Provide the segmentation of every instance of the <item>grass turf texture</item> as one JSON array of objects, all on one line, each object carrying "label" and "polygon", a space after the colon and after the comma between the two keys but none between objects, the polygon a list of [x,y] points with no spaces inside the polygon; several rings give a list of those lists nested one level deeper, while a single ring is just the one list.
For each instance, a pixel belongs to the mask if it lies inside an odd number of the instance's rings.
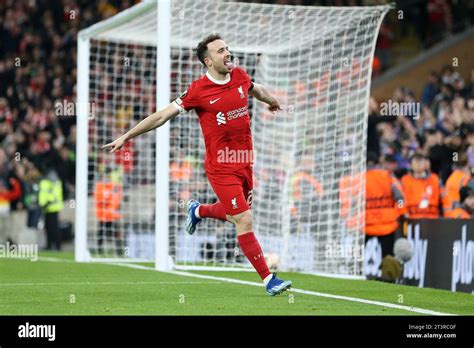
[{"label": "grass turf texture", "polygon": [[[65,262],[32,261],[13,259],[0,259],[0,315],[418,315],[408,311],[296,293],[288,292],[276,297],[271,297],[266,294],[263,287],[258,287],[183,276],[147,270],[133,269],[114,265],[71,262],[74,257],[69,253],[40,253],[42,257],[64,258]],[[453,314],[474,315],[474,298],[469,294],[388,284],[374,281],[337,279],[291,273],[279,273],[282,279],[292,279],[295,288],[319,292],[398,304]],[[257,274],[246,272],[192,272],[194,273],[259,282]]]}]

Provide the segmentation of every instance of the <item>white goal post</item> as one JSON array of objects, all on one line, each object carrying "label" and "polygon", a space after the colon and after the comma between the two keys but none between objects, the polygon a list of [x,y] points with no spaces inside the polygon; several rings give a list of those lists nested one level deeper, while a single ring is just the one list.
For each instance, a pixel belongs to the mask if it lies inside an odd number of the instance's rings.
[{"label": "white goal post", "polygon": [[78,36],[76,213],[75,254],[76,261],[154,261],[158,270],[180,269],[243,270],[251,268],[239,249],[233,224],[205,219],[191,237],[184,230],[186,200],[194,198],[204,203],[215,203],[216,198],[206,178],[203,166],[205,150],[197,114],[193,111],[177,117],[159,129],[135,138],[117,153],[109,154],[100,147],[122,134],[146,116],[163,107],[184,92],[191,82],[206,72],[194,53],[197,43],[210,33],[219,33],[229,46],[235,63],[243,68],[253,80],[262,84],[281,101],[284,110],[271,114],[264,104],[250,98],[249,107],[255,152],[253,202],[254,229],[271,266],[282,270],[352,277],[362,275],[364,241],[366,128],[373,54],[381,21],[391,6],[349,7],[319,7],[275,5],[226,1],[188,0],[180,1],[146,1],[81,31]]}]

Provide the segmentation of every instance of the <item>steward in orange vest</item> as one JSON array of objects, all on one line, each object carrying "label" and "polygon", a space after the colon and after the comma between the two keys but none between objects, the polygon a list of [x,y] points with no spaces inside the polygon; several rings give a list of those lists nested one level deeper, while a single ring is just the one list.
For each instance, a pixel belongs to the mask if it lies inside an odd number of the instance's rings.
[{"label": "steward in orange vest", "polygon": [[387,170],[370,164],[367,168],[366,179],[366,220],[365,233],[370,236],[384,236],[395,232],[399,226],[398,219],[400,215],[400,208],[404,206],[404,199],[401,186],[398,180]]},{"label": "steward in orange vest", "polygon": [[340,211],[340,217],[345,222],[345,226],[347,229],[359,232],[364,224],[364,216],[360,210],[352,208],[357,204],[357,199],[365,188],[363,185],[364,173],[356,173],[356,174],[344,176],[339,180],[339,189]]},{"label": "steward in orange vest", "polygon": [[447,197],[446,204],[443,208],[445,218],[446,217],[452,217],[450,213],[461,206],[460,192],[461,188],[467,186],[471,186],[474,184],[471,180],[471,171],[468,162],[467,158],[463,153],[459,158],[455,165],[452,173],[449,177],[446,182],[446,189]]},{"label": "steward in orange vest", "polygon": [[122,199],[122,187],[121,183],[114,182],[109,178],[111,171],[108,167],[105,174],[102,174],[101,180],[96,183],[94,188],[95,210],[97,219],[99,223],[98,230],[98,251],[101,255],[103,252],[104,237],[109,238],[113,238],[116,246],[115,251],[116,255],[123,255],[124,239],[123,234],[118,223],[117,223],[122,217],[119,211]]},{"label": "steward in orange vest", "polygon": [[404,199],[400,184],[396,178],[391,174],[389,170],[377,167],[378,161],[378,156],[370,151],[367,155],[366,190],[365,238],[365,246],[367,254],[366,261],[368,265],[372,264],[365,271],[367,277],[371,278],[378,275],[374,272],[374,267],[379,268],[378,262],[382,261],[387,255],[393,255],[393,249],[395,238],[395,233],[399,226],[398,219],[401,213],[400,208],[404,208]]},{"label": "steward in orange vest", "polygon": [[402,177],[402,186],[405,199],[406,212],[409,218],[417,219],[426,218],[438,218],[440,215],[441,201],[446,202],[446,194],[438,175],[427,170],[429,166],[429,160],[422,154],[418,153],[413,155],[410,161],[411,165],[411,172]]},{"label": "steward in orange vest", "polygon": [[460,206],[452,210],[446,214],[446,217],[457,219],[471,219],[474,212],[474,189],[468,186],[465,186],[460,189],[460,199],[461,203]]}]

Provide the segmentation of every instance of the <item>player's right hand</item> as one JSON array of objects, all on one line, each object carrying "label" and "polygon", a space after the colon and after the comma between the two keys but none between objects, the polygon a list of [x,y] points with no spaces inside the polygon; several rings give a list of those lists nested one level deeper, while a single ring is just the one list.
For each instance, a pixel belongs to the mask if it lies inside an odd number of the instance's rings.
[{"label": "player's right hand", "polygon": [[110,153],[112,153],[116,151],[117,150],[121,149],[125,142],[125,140],[123,136],[119,137],[119,138],[112,142],[102,146],[102,149],[106,149],[110,148],[109,154]]}]

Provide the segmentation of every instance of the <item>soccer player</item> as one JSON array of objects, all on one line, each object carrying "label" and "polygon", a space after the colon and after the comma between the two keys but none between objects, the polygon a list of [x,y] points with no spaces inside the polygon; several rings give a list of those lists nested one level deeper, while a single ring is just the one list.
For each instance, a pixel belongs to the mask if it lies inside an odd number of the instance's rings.
[{"label": "soccer player", "polygon": [[212,218],[230,222],[236,225],[238,242],[244,254],[253,266],[265,284],[267,293],[273,297],[292,287],[292,282],[280,280],[268,270],[261,247],[254,234],[252,216],[250,209],[252,201],[253,177],[252,167],[253,149],[248,108],[248,96],[250,95],[267,104],[270,111],[275,112],[281,109],[279,102],[262,85],[252,82],[248,75],[239,67],[234,67],[228,46],[217,33],[203,39],[197,46],[197,55],[200,61],[208,70],[205,75],[194,81],[182,95],[163,109],[148,116],[129,131],[111,143],[102,146],[113,152],[119,149],[130,139],[161,126],[179,114],[194,109],[198,115],[206,146],[205,170],[209,181],[219,200],[216,204],[204,205],[195,200],[188,200],[186,229],[189,234],[193,234],[198,223],[204,218]]}]

